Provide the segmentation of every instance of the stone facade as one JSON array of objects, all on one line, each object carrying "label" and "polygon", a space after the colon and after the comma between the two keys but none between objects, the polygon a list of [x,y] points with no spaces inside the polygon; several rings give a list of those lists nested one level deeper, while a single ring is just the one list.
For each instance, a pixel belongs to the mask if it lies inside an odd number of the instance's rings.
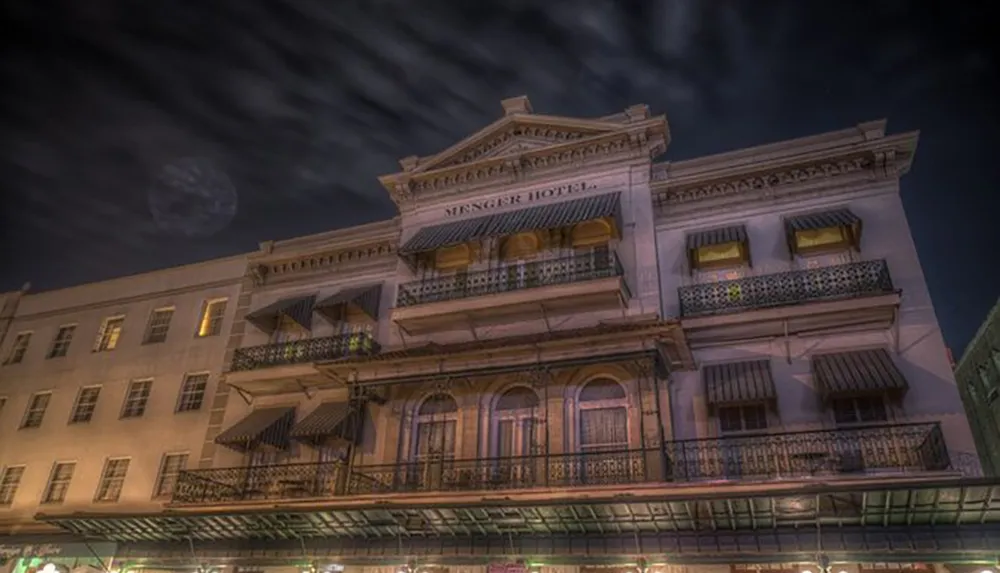
[{"label": "stone facade", "polygon": [[954,372],[977,447],[984,471],[991,476],[997,476],[1000,470],[1000,403],[997,399],[1000,395],[1000,301],[992,309],[956,365]]}]

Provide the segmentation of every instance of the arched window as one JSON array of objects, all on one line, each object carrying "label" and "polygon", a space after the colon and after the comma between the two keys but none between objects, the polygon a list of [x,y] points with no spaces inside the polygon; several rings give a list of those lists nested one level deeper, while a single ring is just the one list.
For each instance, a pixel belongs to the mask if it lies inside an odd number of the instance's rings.
[{"label": "arched window", "polygon": [[608,451],[628,449],[628,429],[627,396],[621,384],[609,378],[599,378],[590,381],[581,390],[579,396],[580,421],[579,426],[579,442],[581,451]]},{"label": "arched window", "polygon": [[418,462],[436,459],[451,459],[455,457],[458,414],[458,405],[454,398],[447,394],[440,393],[430,396],[421,403],[418,409],[415,424],[414,456]]},{"label": "arched window", "polygon": [[526,456],[533,454],[536,438],[537,418],[540,412],[540,401],[537,394],[530,387],[516,386],[509,389],[496,400],[493,412],[493,453],[498,457]]}]

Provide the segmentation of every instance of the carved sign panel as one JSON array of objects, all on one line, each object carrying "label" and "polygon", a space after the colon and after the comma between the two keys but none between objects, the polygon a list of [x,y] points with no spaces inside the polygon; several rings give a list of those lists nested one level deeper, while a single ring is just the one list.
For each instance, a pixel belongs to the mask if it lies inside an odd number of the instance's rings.
[{"label": "carved sign panel", "polygon": [[596,183],[581,181],[538,190],[529,191],[511,195],[496,197],[449,207],[445,209],[445,216],[453,216],[470,214],[507,206],[534,202],[540,200],[570,195],[596,188]]}]

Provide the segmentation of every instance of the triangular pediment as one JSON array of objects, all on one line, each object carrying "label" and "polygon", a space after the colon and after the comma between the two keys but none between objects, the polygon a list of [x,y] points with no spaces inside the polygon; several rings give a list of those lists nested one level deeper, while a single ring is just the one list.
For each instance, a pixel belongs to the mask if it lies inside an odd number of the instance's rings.
[{"label": "triangular pediment", "polygon": [[[626,122],[607,119],[586,119],[532,114],[527,98],[514,98],[503,102],[507,115],[443,151],[429,157],[404,159],[404,169],[409,164],[407,171],[416,173],[429,171],[506,156],[513,156],[551,146],[561,145],[621,130],[626,126]],[[520,108],[514,108],[510,103],[520,104]]]}]

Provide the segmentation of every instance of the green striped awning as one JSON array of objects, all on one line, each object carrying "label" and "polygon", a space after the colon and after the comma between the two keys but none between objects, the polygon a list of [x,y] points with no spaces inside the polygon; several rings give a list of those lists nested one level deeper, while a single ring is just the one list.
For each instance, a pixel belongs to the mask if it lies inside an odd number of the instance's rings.
[{"label": "green striped awning", "polygon": [[858,217],[847,208],[838,209],[790,217],[785,219],[785,225],[788,232],[793,233],[797,231],[822,229],[833,227],[854,227],[860,223],[861,219]]},{"label": "green striped awning", "polygon": [[777,397],[772,374],[770,360],[754,360],[708,365],[704,366],[702,371],[708,406],[717,406],[730,404],[771,401]]},{"label": "green striped awning", "polygon": [[321,404],[292,428],[290,438],[300,441],[311,442],[323,441],[328,439],[339,440],[349,443],[355,443],[357,435],[358,409],[353,407],[346,401],[329,401]]},{"label": "green striped awning", "polygon": [[726,227],[695,232],[688,235],[686,241],[686,246],[689,251],[704,247],[736,242],[743,243],[747,242],[747,233],[744,225]]},{"label": "green striped awning", "polygon": [[411,255],[485,238],[506,236],[529,230],[552,229],[603,217],[620,217],[620,191],[606,194],[591,196],[502,213],[436,225],[422,228],[399,249],[399,255]]},{"label": "green striped awning", "polygon": [[269,334],[276,330],[281,316],[287,317],[307,330],[311,330],[312,324],[312,315],[316,298],[315,294],[298,297],[283,299],[252,312],[246,315],[245,319],[262,331]]},{"label": "green striped awning", "polygon": [[823,399],[870,394],[905,392],[908,388],[908,383],[887,350],[880,348],[834,353],[814,355],[811,359],[812,370],[818,391]]},{"label": "green striped awning", "polygon": [[286,449],[289,444],[289,433],[294,423],[295,413],[295,407],[273,407],[254,410],[238,422],[218,435],[215,439],[215,443],[242,452],[250,451],[262,446],[269,446],[280,449]]},{"label": "green striped awning", "polygon": [[344,289],[316,303],[315,307],[317,311],[331,321],[343,320],[342,314],[343,307],[352,306],[363,312],[374,320],[378,320],[380,312],[382,288],[382,283],[377,284]]}]

